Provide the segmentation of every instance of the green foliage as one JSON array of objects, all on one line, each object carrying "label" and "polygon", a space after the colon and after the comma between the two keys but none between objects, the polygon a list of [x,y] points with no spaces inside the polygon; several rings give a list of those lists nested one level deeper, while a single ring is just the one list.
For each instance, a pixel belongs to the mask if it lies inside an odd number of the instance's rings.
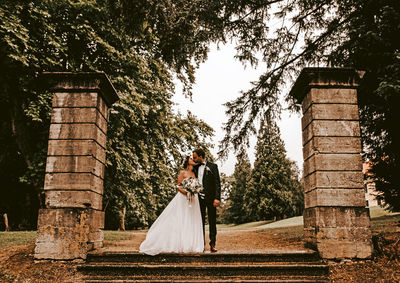
[{"label": "green foliage", "polygon": [[364,148],[364,158],[371,160],[376,178],[376,188],[384,193],[385,202],[389,205],[392,210],[400,211],[400,178],[398,173],[400,169],[400,142],[397,122],[400,118],[398,107],[400,103],[400,45],[398,39],[400,20],[400,3],[396,1],[369,1],[362,5],[363,14],[351,20],[349,24],[349,32],[348,37],[340,47],[329,56],[335,64],[346,64],[367,71],[363,84],[359,90],[358,100],[360,108],[361,129]]},{"label": "green foliage", "polygon": [[226,203],[223,218],[224,223],[233,223],[238,224],[249,222],[281,219],[302,214],[304,205],[303,187],[299,180],[299,171],[295,163],[287,158],[283,142],[280,137],[279,129],[273,119],[267,116],[261,123],[256,148],[256,159],[252,170],[249,159],[245,150],[242,147],[238,155],[234,173],[231,177],[228,198]]},{"label": "green foliage", "polygon": [[239,154],[238,154],[234,172],[232,176],[232,180],[230,186],[229,196],[227,202],[227,208],[225,212],[224,217],[225,222],[230,223],[240,224],[245,222],[249,220],[245,208],[244,201],[244,197],[249,187],[252,173],[251,164],[246,151],[242,149]]},{"label": "green foliage", "polygon": [[[267,69],[252,86],[249,90],[243,91],[241,96],[233,101],[226,103],[228,120],[225,125],[226,135],[220,145],[220,156],[225,156],[231,147],[237,151],[244,145],[248,146],[249,135],[257,133],[254,121],[267,115],[274,117],[279,116],[281,108],[278,98],[287,83],[293,81],[303,67],[309,66],[350,67],[367,72],[359,92],[360,115],[363,144],[365,152],[364,158],[372,161],[377,180],[377,189],[384,192],[385,201],[395,210],[400,210],[400,177],[397,173],[400,169],[400,142],[397,133],[396,123],[400,118],[397,110],[400,100],[400,47],[398,38],[400,21],[400,2],[391,0],[369,0],[365,1],[349,0],[323,1],[319,0],[261,1],[218,2],[224,8],[213,22],[219,22],[223,27],[225,36],[236,39],[237,59],[254,64],[260,61]],[[285,96],[291,110],[298,110],[298,106],[292,97]]]},{"label": "green foliage", "polygon": [[108,134],[104,205],[106,209],[107,227],[117,228],[120,211],[127,207],[127,228],[149,225],[175,193],[173,186],[181,159],[181,153],[197,146],[210,147],[206,140],[214,132],[209,126],[189,113],[185,115],[173,113],[171,99],[174,89],[172,79],[174,74],[182,79],[187,91],[194,82],[191,57],[198,61],[204,59],[204,46],[193,45],[193,49],[184,49],[185,41],[190,34],[176,38],[171,45],[164,29],[171,26],[173,33],[179,34],[179,22],[188,14],[160,13],[168,2],[141,1],[139,9],[127,1],[99,0],[95,1],[60,0],[56,1],[4,1],[0,5],[0,147],[0,177],[3,182],[0,191],[0,212],[8,212],[11,228],[34,228],[37,210],[41,205],[52,95],[41,90],[38,79],[42,71],[103,71],[109,76],[121,98],[111,110]]},{"label": "green foliage", "polygon": [[294,168],[294,162],[289,160],[286,156],[286,153],[283,142],[280,137],[279,128],[271,118],[267,117],[261,122],[256,149],[256,159],[251,176],[251,180],[245,193],[242,202],[247,217],[246,221],[255,221],[285,218],[301,214],[303,206],[303,196],[302,187],[298,179],[297,171]]}]

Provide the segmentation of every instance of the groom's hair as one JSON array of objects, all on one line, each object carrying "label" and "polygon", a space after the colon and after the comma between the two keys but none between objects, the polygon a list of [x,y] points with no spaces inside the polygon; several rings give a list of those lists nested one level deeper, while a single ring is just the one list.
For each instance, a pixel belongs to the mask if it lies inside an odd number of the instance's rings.
[{"label": "groom's hair", "polygon": [[202,148],[198,148],[193,151],[200,157],[205,158],[205,152]]}]

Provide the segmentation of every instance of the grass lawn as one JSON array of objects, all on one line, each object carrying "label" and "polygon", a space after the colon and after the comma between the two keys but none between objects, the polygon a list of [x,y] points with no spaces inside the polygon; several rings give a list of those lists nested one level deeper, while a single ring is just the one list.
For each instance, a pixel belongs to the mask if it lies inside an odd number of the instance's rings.
[{"label": "grass lawn", "polygon": [[0,231],[0,249],[9,248],[7,247],[23,245],[35,242],[36,235],[36,231],[14,231],[6,232],[2,231],[1,233]]},{"label": "grass lawn", "polygon": [[[2,231],[0,234],[0,249],[9,248],[7,247],[17,246],[34,243],[36,238],[36,231],[16,231],[6,232]],[[109,241],[114,241],[127,240],[131,238],[131,231],[104,231],[104,240]]]},{"label": "grass lawn", "polygon": [[[237,225],[228,225],[224,224],[218,225],[218,229],[227,230],[256,229],[261,233],[269,233],[286,237],[303,237],[303,216],[298,216],[273,222],[269,221],[263,221],[253,222]],[[371,224],[371,229],[373,234],[399,231],[400,213],[392,213],[379,206],[370,208]]]},{"label": "grass lawn", "polygon": [[[228,224],[218,224],[218,230],[222,231],[255,230],[261,233],[267,233],[289,237],[303,237],[303,216],[299,216],[274,222],[270,221],[262,221],[246,223],[238,225]],[[370,207],[371,225],[371,229],[373,234],[399,231],[400,213],[391,213],[383,208],[381,207]],[[36,231],[12,231],[10,232],[0,232],[0,249],[33,243],[35,242],[36,235]],[[119,241],[128,240],[131,238],[134,231],[104,231],[104,241]],[[145,230],[140,231],[145,232]]]}]

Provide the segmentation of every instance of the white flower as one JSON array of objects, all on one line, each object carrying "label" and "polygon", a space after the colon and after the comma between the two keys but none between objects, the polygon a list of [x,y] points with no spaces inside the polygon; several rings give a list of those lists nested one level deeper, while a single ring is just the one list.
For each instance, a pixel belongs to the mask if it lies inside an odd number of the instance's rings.
[{"label": "white flower", "polygon": [[204,197],[204,194],[202,193],[203,189],[202,185],[200,183],[197,178],[185,178],[179,185],[180,187],[187,191],[187,197],[190,203],[194,195],[197,194],[202,198]]}]

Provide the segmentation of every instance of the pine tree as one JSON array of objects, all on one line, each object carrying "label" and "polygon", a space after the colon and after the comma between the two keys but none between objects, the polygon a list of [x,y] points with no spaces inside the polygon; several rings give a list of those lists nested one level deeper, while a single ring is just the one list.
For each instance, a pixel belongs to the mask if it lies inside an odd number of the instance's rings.
[{"label": "pine tree", "polygon": [[278,126],[270,117],[266,117],[261,123],[256,148],[256,159],[252,173],[250,185],[244,196],[244,205],[250,221],[257,221],[271,219],[278,219],[293,216],[300,211],[295,206],[303,205],[298,195],[300,184],[294,171],[293,162],[286,157],[286,153],[282,139],[280,137],[280,132]]},{"label": "pine tree", "polygon": [[229,223],[233,223],[238,224],[246,222],[246,212],[243,205],[243,198],[248,187],[251,179],[251,164],[248,156],[246,151],[243,148],[238,154],[234,172],[232,176],[232,181],[231,188],[227,202],[228,207],[225,213],[224,220]]}]

